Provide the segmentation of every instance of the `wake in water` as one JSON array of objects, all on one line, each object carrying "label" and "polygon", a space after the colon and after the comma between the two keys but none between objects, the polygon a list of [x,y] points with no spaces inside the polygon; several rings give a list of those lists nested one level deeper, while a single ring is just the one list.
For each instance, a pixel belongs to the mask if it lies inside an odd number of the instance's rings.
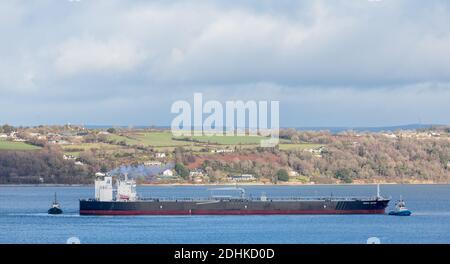
[{"label": "wake in water", "polygon": [[413,211],[412,217],[413,216],[450,216],[450,211],[438,212],[427,211],[415,212]]},{"label": "wake in water", "polygon": [[6,216],[21,217],[37,217],[64,218],[72,218],[76,217],[89,218],[138,218],[161,218],[165,217],[170,218],[184,218],[193,217],[191,216],[163,216],[165,215],[159,216],[147,216],[143,215],[135,216],[115,216],[111,215],[89,216],[80,216],[78,212],[73,212],[75,213],[63,213],[65,214],[54,215],[46,213],[9,213],[5,214]]},{"label": "wake in water", "polygon": [[53,215],[46,213],[9,213],[6,215],[11,216],[26,216],[43,217],[78,217],[81,216],[77,213],[68,213],[57,215]]}]

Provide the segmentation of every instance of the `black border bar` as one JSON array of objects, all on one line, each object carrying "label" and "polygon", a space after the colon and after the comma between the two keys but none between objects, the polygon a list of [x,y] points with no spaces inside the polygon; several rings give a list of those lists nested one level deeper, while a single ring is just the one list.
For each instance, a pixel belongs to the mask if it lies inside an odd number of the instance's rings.
[{"label": "black border bar", "polygon": [[[399,261],[403,262],[425,257],[433,259],[442,258],[450,259],[450,244],[444,245],[390,245],[386,244],[370,245],[311,245],[247,244],[243,245],[229,244],[190,244],[186,245],[176,244],[146,244],[130,245],[87,244],[69,245],[62,244],[60,245],[0,245],[0,250],[2,257],[12,257],[16,260],[23,258],[57,260],[61,263],[67,260],[84,262],[90,260],[112,261],[131,262],[130,258],[142,258],[143,263],[164,263],[289,263],[301,263],[306,261],[335,260],[362,263],[366,261],[376,261],[380,263],[386,261]],[[196,258],[175,258],[177,252],[185,255],[208,251],[208,256],[202,260],[198,254]],[[262,257],[265,253],[267,257]]]}]

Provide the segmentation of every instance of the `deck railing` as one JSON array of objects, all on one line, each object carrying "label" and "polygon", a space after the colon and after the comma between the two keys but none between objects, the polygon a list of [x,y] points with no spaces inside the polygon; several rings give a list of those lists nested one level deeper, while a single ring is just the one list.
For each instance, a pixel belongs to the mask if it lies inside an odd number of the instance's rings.
[{"label": "deck railing", "polygon": [[[138,201],[174,201],[178,202],[193,201],[238,201],[273,201],[369,201],[386,200],[384,199],[390,200],[390,198],[379,198],[375,196],[359,197],[346,197],[330,196],[326,197],[322,196],[291,197],[266,197],[262,200],[261,197],[248,197],[244,198],[238,197],[148,197],[144,198],[138,197]],[[96,201],[96,199],[80,199],[83,201]]]},{"label": "deck railing", "polygon": [[[222,200],[227,201],[244,201],[242,200],[251,201],[262,201],[261,197],[249,197],[245,198],[235,197],[178,197],[158,197],[156,198],[150,197],[146,198],[141,198],[138,200],[145,201],[218,201]],[[338,197],[332,196],[334,197],[268,197],[263,200],[266,201],[377,201],[377,196],[369,197]]]}]

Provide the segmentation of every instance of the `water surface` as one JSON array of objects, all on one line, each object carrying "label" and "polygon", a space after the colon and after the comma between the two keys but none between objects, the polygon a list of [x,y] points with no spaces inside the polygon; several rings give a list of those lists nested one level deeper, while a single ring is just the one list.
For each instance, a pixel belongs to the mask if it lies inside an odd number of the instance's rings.
[{"label": "water surface", "polygon": [[[381,189],[384,196],[391,196],[395,201],[401,194],[406,201],[408,208],[414,212],[412,217],[399,217],[384,215],[285,215],[257,216],[78,216],[78,199],[93,197],[93,186],[73,187],[52,187],[0,186],[0,243],[65,243],[69,237],[78,237],[82,243],[271,243],[366,243],[367,238],[376,236],[384,243],[450,243],[450,185],[383,185]],[[367,185],[324,186],[245,186],[248,195],[259,196],[264,192],[269,196],[287,197],[292,196],[319,196],[324,195],[343,196],[347,195],[372,196],[376,194],[376,187]],[[140,195],[146,197],[200,197],[208,195],[208,186],[146,186],[137,188]],[[57,216],[47,215],[46,211],[50,206],[55,191],[65,214]],[[394,201],[389,206],[393,207]]]}]

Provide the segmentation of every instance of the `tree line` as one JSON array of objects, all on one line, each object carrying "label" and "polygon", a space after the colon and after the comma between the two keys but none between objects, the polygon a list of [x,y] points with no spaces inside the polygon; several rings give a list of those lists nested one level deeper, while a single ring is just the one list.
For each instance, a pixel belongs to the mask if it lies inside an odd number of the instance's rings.
[{"label": "tree line", "polygon": [[88,166],[82,166],[76,165],[73,161],[64,159],[60,147],[47,145],[42,150],[36,151],[0,151],[0,184],[36,184],[41,183],[56,184],[68,184],[91,183],[93,172]]}]

